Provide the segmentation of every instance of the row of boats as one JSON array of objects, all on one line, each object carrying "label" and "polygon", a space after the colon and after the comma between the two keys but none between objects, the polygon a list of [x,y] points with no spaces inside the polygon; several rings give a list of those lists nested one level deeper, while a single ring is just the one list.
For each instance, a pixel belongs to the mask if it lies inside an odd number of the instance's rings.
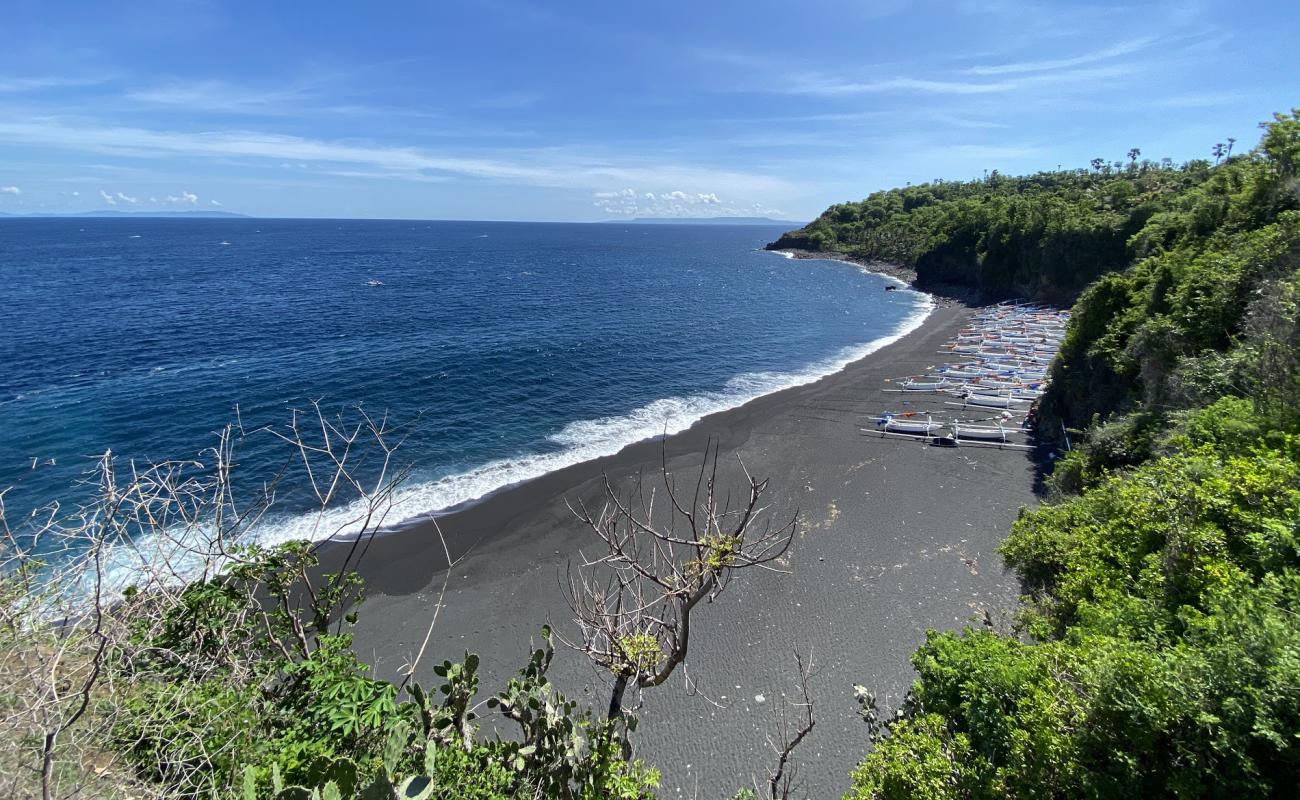
[{"label": "row of boats", "polygon": [[980,420],[936,420],[934,414],[915,411],[882,413],[876,420],[879,429],[889,433],[928,437],[941,436],[946,428],[952,441],[1008,442],[1013,434],[1027,432],[1026,418],[1034,410],[1048,383],[1047,369],[1061,346],[1070,312],[1030,304],[1004,303],[982,309],[940,352],[952,360],[928,373],[898,380],[894,391],[913,396],[907,403],[912,405],[926,396],[951,408],[1000,411],[996,418]]}]

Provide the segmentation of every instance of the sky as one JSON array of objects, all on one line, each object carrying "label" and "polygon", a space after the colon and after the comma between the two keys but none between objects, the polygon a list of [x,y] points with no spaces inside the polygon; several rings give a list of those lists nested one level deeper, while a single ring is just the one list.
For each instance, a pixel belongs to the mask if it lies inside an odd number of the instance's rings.
[{"label": "sky", "polygon": [[214,0],[5,0],[0,36],[0,213],[220,209],[259,216],[584,221],[655,216],[765,216],[807,221],[829,205],[902,184],[1087,165],[1094,156],[1119,161],[1135,146],[1148,158],[1207,158],[1214,143],[1236,138],[1239,152],[1256,144],[1259,122],[1300,104],[1300,5],[1294,1],[1093,3],[1016,0],[730,2],[515,0],[396,2],[218,2]]}]

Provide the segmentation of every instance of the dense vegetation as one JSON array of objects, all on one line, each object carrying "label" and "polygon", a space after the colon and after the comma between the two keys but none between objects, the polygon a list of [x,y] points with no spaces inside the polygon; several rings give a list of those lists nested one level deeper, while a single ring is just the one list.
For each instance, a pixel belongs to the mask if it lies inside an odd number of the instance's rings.
[{"label": "dense vegetation", "polygon": [[[359,587],[352,576],[312,577],[318,563],[305,542],[269,549],[243,548],[223,577],[194,582],[171,599],[128,592],[93,629],[65,633],[54,627],[0,630],[0,649],[7,678],[25,673],[13,661],[51,672],[56,685],[41,693],[17,680],[0,693],[4,716],[3,787],[14,796],[41,796],[41,721],[69,742],[44,786],[46,797],[64,796],[321,800],[358,797],[379,800],[550,798],[646,798],[658,781],[657,772],[623,756],[620,729],[560,694],[546,678],[553,651],[548,628],[515,679],[487,698],[479,697],[478,658],[470,653],[432,668],[440,683],[427,691],[417,682],[376,680],[350,647]],[[31,593],[19,577],[0,582],[0,601],[20,608]],[[484,705],[516,730],[504,738],[480,728]],[[78,710],[59,709],[59,692]]]},{"label": "dense vegetation", "polygon": [[769,248],[831,252],[862,260],[894,263],[915,269],[919,286],[951,285],[978,288],[990,297],[1028,296],[1059,301],[1071,299],[1098,276],[1126,265],[1136,247],[1148,247],[1148,240],[1133,240],[1153,218],[1177,204],[1186,193],[1207,181],[1215,171],[1209,161],[1195,160],[1180,166],[1139,160],[1135,149],[1127,163],[1094,160],[1092,169],[1049,172],[1011,178],[994,171],[982,180],[967,182],[942,181],[877,192],[861,201],[833,205],[803,229],[787,233]]},{"label": "dense vegetation", "polygon": [[[963,268],[998,291],[1023,280],[1065,289],[1099,277],[1080,297],[1044,404],[1050,423],[1073,427],[1077,444],[1049,480],[1054,502],[1020,516],[1002,549],[1007,563],[1021,575],[1028,595],[1016,631],[932,632],[914,658],[919,677],[905,706],[855,774],[852,798],[1089,797],[1289,797],[1300,774],[1300,305],[1300,113],[1267,123],[1259,148],[1213,167],[1198,162],[1176,170],[1133,164],[1116,174],[1060,174],[881,193],[858,205],[835,207],[806,231],[816,242],[889,258],[881,242],[899,241],[893,256],[951,278]],[[946,198],[936,205],[954,212],[948,223],[913,208],[865,223],[871,213],[915,194]],[[1069,260],[1048,256],[1072,240]]]}]

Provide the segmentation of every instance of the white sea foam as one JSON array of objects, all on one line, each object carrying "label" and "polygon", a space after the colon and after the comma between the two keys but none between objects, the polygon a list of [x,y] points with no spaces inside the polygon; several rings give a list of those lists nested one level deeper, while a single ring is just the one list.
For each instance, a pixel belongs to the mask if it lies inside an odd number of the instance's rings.
[{"label": "white sea foam", "polygon": [[[916,292],[916,309],[891,333],[861,345],[850,346],[830,357],[791,373],[755,372],[733,377],[722,390],[656,400],[626,414],[572,422],[547,438],[562,449],[554,452],[526,454],[492,461],[467,471],[406,487],[397,494],[389,522],[413,522],[419,518],[480,499],[496,491],[572,465],[615,454],[628,445],[657,436],[682,432],[707,415],[737,407],[763,395],[816,381],[896,341],[920,327],[934,308],[931,296]],[[303,538],[317,538],[325,532],[348,529],[348,520],[358,517],[360,508],[344,507],[327,511],[323,519],[316,515],[281,519],[257,532],[259,541],[268,544]]]},{"label": "white sea foam", "polygon": [[[814,382],[898,340],[920,327],[934,308],[932,296],[910,291],[916,299],[916,309],[890,333],[864,344],[847,347],[832,356],[790,373],[758,372],[743,374],[729,380],[722,390],[656,400],[626,414],[572,422],[547,438],[561,449],[553,452],[527,454],[494,460],[464,472],[406,486],[397,492],[384,523],[396,527],[481,498],[505,487],[531,480],[563,468],[616,453],[628,445],[653,437],[681,432],[707,415],[734,408],[766,394]],[[259,544],[271,545],[299,539],[316,540],[355,533],[365,510],[359,503],[329,509],[319,513],[266,518],[253,533]],[[149,562],[149,552],[175,552],[175,546],[160,547],[161,542],[136,541],[115,558],[110,557],[112,583],[130,584],[130,574]],[[172,569],[184,576],[184,564],[172,564]]]}]

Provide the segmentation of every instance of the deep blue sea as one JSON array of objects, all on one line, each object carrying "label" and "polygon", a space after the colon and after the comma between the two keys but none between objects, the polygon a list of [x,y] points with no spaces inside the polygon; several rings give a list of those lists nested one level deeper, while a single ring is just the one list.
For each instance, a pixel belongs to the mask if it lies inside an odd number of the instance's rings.
[{"label": "deep blue sea", "polygon": [[[14,486],[6,500],[11,518],[52,500],[75,497],[74,482],[104,450],[142,461],[195,456],[238,411],[246,429],[287,422],[290,411],[318,398],[331,413],[361,407],[410,425],[399,459],[413,470],[393,521],[475,500],[494,489],[617,450],[635,440],[684,429],[702,416],[832,372],[918,323],[929,302],[911,291],[884,292],[889,280],[838,262],[789,260],[760,248],[782,232],[780,227],[379,221],[138,219],[0,219],[0,486]],[[240,451],[239,474],[249,481],[268,480],[286,460],[286,449],[270,436],[250,437]],[[260,530],[267,541],[302,534],[303,486],[282,486],[277,513]]]}]

